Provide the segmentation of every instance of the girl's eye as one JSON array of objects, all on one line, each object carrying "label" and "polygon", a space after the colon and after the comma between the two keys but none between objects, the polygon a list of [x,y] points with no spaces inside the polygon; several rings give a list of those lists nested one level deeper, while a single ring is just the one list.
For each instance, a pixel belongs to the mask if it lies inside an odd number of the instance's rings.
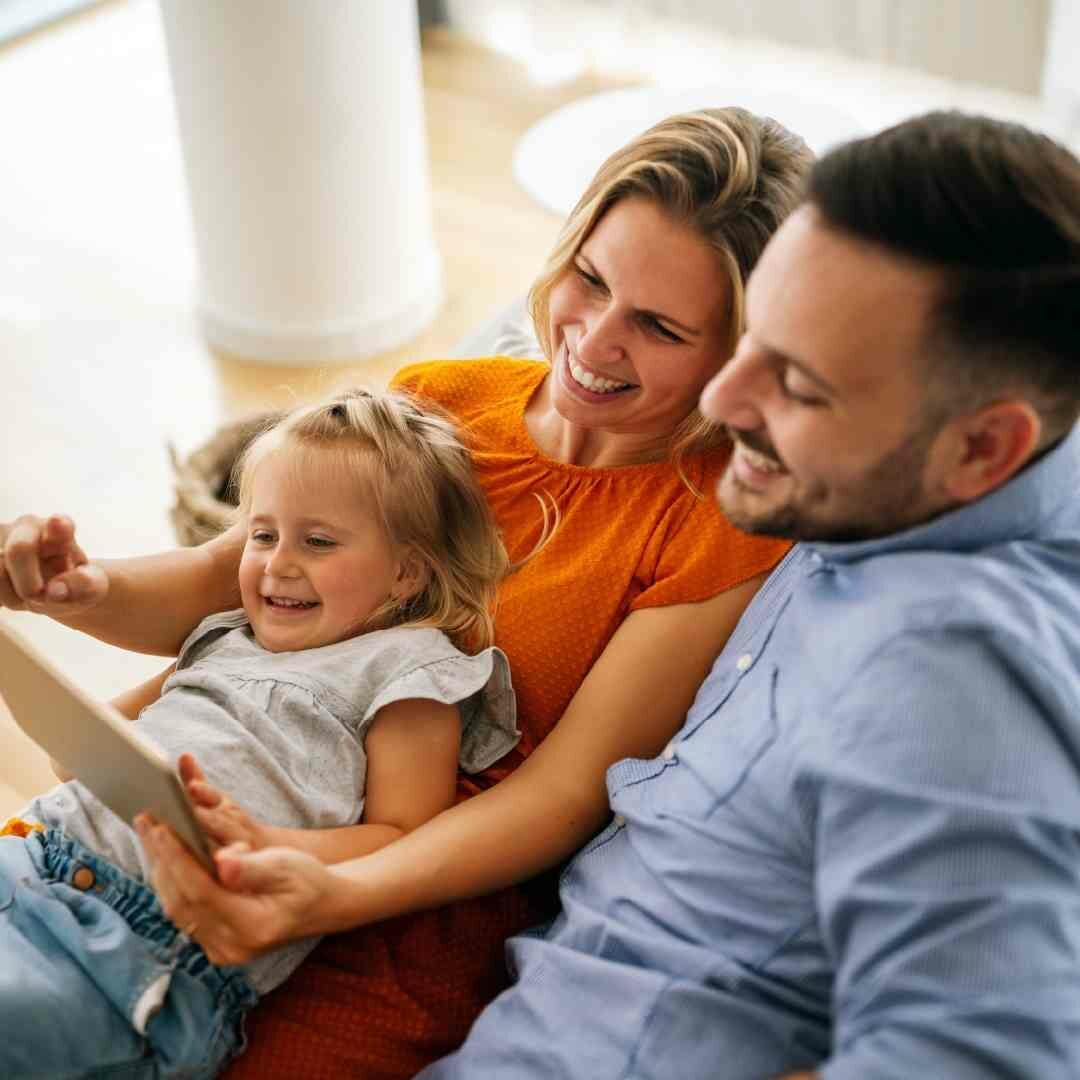
[{"label": "girl's eye", "polygon": [[274,539],[274,536],[269,530],[259,530],[252,531],[251,538],[254,542],[262,544],[273,543]]},{"label": "girl's eye", "polygon": [[309,536],[308,541],[309,545],[313,547],[323,549],[330,548],[335,546],[335,541],[329,538],[320,536]]}]

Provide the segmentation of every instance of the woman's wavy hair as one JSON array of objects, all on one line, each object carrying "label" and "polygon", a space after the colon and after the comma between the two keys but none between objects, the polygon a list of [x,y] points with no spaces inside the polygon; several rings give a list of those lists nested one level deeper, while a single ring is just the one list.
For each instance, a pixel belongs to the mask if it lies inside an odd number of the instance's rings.
[{"label": "woman's wavy hair", "polygon": [[474,473],[471,456],[451,420],[426,401],[422,406],[406,393],[348,389],[319,403],[298,407],[254,439],[237,462],[239,514],[244,515],[250,507],[255,470],[272,454],[284,453],[307,483],[318,483],[319,471],[339,470],[356,481],[358,497],[373,505],[386,536],[395,547],[412,550],[427,569],[427,583],[403,607],[390,598],[366,619],[360,631],[397,626],[441,628],[460,648],[476,651],[491,645],[497,586],[510,567],[491,509]]},{"label": "woman's wavy hair", "polygon": [[[543,269],[529,293],[529,310],[538,339],[549,362],[554,359],[549,327],[550,294],[606,212],[627,197],[648,198],[675,222],[692,228],[720,256],[730,282],[730,298],[724,298],[730,330],[727,355],[718,359],[717,368],[732,353],[744,327],[744,285],[770,237],[800,200],[813,156],[803,140],[769,117],[759,117],[740,107],[702,110],[668,117],[607,158],[570,214]],[[709,450],[726,442],[722,431],[694,410],[676,429],[670,441],[670,455],[682,474],[682,461],[686,454]]]}]

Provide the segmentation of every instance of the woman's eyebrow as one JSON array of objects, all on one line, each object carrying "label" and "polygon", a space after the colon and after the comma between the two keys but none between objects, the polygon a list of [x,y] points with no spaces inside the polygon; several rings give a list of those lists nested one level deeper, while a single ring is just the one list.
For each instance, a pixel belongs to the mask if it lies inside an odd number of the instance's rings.
[{"label": "woman's eyebrow", "polygon": [[[648,316],[670,324],[689,336],[699,337],[703,331],[699,328],[693,328],[669,315],[652,309],[637,309],[639,314]],[[590,258],[579,250],[577,256],[585,265],[585,270],[603,283],[605,279]]]}]

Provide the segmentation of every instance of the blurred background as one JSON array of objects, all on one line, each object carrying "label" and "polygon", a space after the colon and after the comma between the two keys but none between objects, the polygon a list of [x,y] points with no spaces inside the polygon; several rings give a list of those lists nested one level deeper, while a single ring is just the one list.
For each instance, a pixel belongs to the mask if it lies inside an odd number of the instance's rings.
[{"label": "blurred background", "polygon": [[[1080,0],[420,0],[0,0],[0,521],[25,513],[68,512],[92,555],[133,554],[175,545],[170,444],[184,458],[237,417],[293,403],[349,379],[378,385],[410,360],[447,356],[526,291],[570,206],[603,156],[668,111],[699,105],[745,104],[790,124],[818,148],[930,108],[953,107],[1021,120],[1079,148],[1080,124]],[[164,667],[163,660],[118,652],[42,619],[4,612],[89,690],[106,697]],[[0,711],[0,817],[51,780],[43,757]]]}]

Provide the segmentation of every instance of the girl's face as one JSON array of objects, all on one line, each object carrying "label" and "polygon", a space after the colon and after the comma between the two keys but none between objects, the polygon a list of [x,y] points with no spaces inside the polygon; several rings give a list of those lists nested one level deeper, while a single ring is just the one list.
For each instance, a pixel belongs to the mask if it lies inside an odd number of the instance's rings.
[{"label": "girl's face", "polygon": [[693,410],[704,386],[720,368],[729,353],[730,286],[720,257],[690,228],[675,222],[651,200],[628,196],[608,210],[581,247],[565,275],[552,289],[549,302],[550,338],[554,352],[551,383],[552,405],[563,418],[582,427],[664,441]]},{"label": "girl's face", "polygon": [[360,632],[366,618],[391,597],[406,598],[414,591],[404,579],[403,563],[379,523],[358,479],[332,467],[304,476],[286,449],[271,453],[257,467],[253,479],[245,545],[238,573],[243,606],[259,644],[271,652],[298,651],[346,640]]}]

